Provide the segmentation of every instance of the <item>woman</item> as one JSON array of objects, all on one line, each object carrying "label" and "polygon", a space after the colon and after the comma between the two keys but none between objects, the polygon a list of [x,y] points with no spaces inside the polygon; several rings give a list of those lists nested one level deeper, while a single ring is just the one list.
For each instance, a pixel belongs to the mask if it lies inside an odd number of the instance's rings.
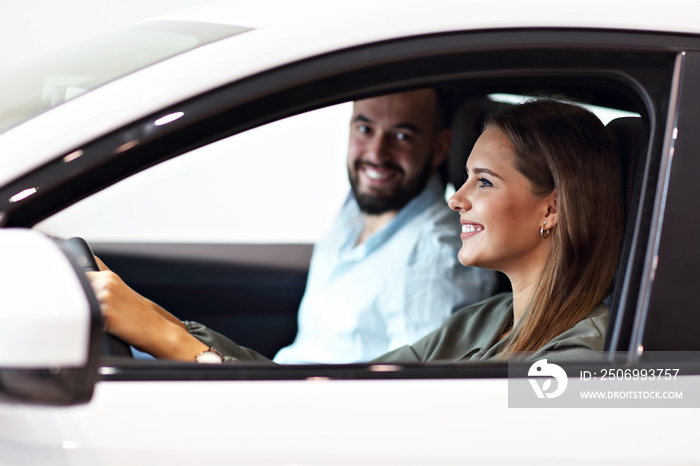
[{"label": "woman", "polygon": [[[377,362],[409,362],[474,360],[512,357],[516,352],[576,356],[602,350],[610,313],[602,301],[608,293],[617,264],[622,237],[622,199],[619,168],[614,146],[602,123],[591,113],[581,107],[552,100],[538,100],[509,108],[489,118],[467,162],[465,183],[450,199],[449,206],[460,214],[462,247],[458,258],[463,265],[495,269],[504,272],[511,281],[513,292],[499,295],[458,311],[439,328],[413,345],[405,346],[378,358]],[[181,322],[161,308],[132,291],[115,275],[109,272],[91,272],[90,277],[103,310],[107,331],[159,358],[206,362],[248,360],[269,361],[263,357],[194,322]]]},{"label": "woman", "polygon": [[411,347],[401,348],[383,357],[383,361],[471,360],[510,356],[516,352],[528,352],[532,358],[545,353],[566,357],[584,357],[592,351],[602,351],[610,312],[602,301],[609,292],[618,261],[623,232],[623,213],[619,163],[613,143],[599,119],[583,108],[550,100],[540,100],[513,107],[490,117],[467,162],[465,183],[449,200],[450,207],[460,213],[463,246],[458,254],[461,264],[501,270],[510,278],[513,293],[500,295],[464,309],[453,316],[440,328]]}]

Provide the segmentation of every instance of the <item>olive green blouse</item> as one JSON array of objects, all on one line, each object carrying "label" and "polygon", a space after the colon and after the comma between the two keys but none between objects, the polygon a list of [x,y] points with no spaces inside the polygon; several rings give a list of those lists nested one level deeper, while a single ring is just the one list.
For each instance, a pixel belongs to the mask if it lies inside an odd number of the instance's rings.
[{"label": "olive green blouse", "polygon": [[[379,363],[407,363],[472,361],[487,360],[497,356],[507,343],[507,338],[500,339],[507,327],[511,325],[513,317],[512,309],[513,293],[503,293],[464,308],[456,312],[439,327],[415,343],[398,348],[372,361]],[[600,303],[582,320],[573,327],[546,343],[541,349],[529,356],[534,359],[545,355],[561,359],[584,359],[593,357],[603,350],[606,331],[609,321],[609,312],[605,303]],[[207,345],[215,348],[225,356],[226,362],[255,361],[273,363],[269,359],[250,349],[242,347],[220,334],[196,322],[185,322],[190,333]]]}]

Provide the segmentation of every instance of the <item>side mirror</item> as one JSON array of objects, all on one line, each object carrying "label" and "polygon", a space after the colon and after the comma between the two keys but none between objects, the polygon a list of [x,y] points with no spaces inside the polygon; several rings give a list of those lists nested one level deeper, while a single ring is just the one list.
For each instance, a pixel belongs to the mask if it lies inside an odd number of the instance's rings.
[{"label": "side mirror", "polygon": [[59,243],[40,233],[26,229],[1,229],[0,234],[0,355],[0,398],[27,403],[67,405],[88,402],[92,396],[98,373],[102,319],[98,303],[86,278],[73,259]]}]

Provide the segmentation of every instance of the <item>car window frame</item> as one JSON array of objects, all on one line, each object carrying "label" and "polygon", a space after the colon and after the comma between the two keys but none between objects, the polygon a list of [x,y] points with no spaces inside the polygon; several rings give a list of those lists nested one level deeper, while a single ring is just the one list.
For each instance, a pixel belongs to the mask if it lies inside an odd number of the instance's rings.
[{"label": "car window frame", "polygon": [[[0,191],[1,200],[27,186],[43,186],[41,193],[13,206],[0,204],[4,213],[4,226],[31,226],[51,213],[124,177],[209,142],[285,117],[352,99],[454,79],[459,75],[447,62],[454,57],[477,58],[490,67],[464,72],[461,76],[484,79],[497,73],[519,73],[524,76],[585,75],[624,83],[643,109],[650,126],[649,146],[644,162],[643,179],[634,211],[634,232],[626,236],[622,264],[625,277],[616,284],[614,308],[623,316],[636,316],[640,298],[637,293],[644,269],[644,257],[639,257],[638,250],[648,250],[649,232],[648,224],[658,201],[655,196],[662,154],[672,92],[668,83],[677,69],[658,69],[658,63],[646,63],[639,57],[663,57],[663,62],[676,60],[678,36],[609,31],[544,29],[464,32],[409,38],[356,47],[281,67],[231,84],[171,107],[98,139],[80,149],[82,156],[70,163],[63,162],[63,157],[38,169]],[[506,364],[494,363],[409,366],[374,371],[372,364],[333,366],[287,367],[283,370],[248,367],[244,370],[200,369],[187,375],[180,374],[184,366],[174,363],[160,368],[167,378],[208,374],[226,378],[267,377],[278,379],[329,376],[345,378],[385,377],[412,378],[506,376]],[[113,365],[120,370],[104,372],[106,376],[128,378],[127,373],[140,374],[141,363],[117,362]],[[153,120],[181,110],[186,116],[153,131]],[[626,329],[614,329],[621,334],[612,350],[629,350],[634,337],[628,325],[629,335],[621,335]],[[536,60],[528,68],[518,56],[528,49]],[[62,170],[61,182],[55,185],[48,174],[55,170]],[[639,68],[622,72],[626,64],[619,61],[626,57]],[[519,66],[503,65],[503,56],[509,56]],[[144,362],[148,368],[148,372],[153,373],[154,366]],[[580,61],[584,54],[590,62]]]},{"label": "car window frame", "polygon": [[679,352],[700,351],[700,341],[694,331],[700,323],[700,315],[693,311],[697,306],[693,299],[700,276],[700,248],[692,247],[694,238],[700,236],[700,211],[687,203],[698,198],[698,184],[694,177],[700,168],[700,141],[696,129],[700,114],[697,104],[700,100],[700,52],[696,50],[685,50],[679,54],[678,64],[679,72],[674,91],[678,98],[671,109],[671,117],[668,122],[664,154],[667,159],[657,187],[656,197],[664,201],[657,204],[652,221],[653,236],[651,240],[652,246],[648,251],[644,273],[648,278],[642,301],[634,323],[633,340],[629,349],[634,359],[643,359],[644,352]]}]

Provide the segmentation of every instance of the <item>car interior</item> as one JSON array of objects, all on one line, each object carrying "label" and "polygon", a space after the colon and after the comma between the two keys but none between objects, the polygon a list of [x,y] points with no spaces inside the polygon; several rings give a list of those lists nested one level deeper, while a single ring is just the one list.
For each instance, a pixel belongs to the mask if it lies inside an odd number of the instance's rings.
[{"label": "car interior", "polygon": [[[154,300],[184,320],[197,320],[217,330],[243,345],[251,347],[271,358],[284,346],[291,343],[296,333],[296,312],[304,290],[307,270],[302,267],[291,268],[272,265],[246,264],[239,255],[237,262],[232,264],[212,257],[205,246],[200,246],[201,254],[178,255],[171,246],[168,251],[155,245],[95,244],[95,248],[98,255],[126,280],[134,289]],[[493,93],[460,95],[460,90],[468,87],[461,83],[445,87],[445,94],[452,96],[451,125],[454,135],[449,161],[442,170],[449,190],[458,188],[464,180],[464,167],[471,148],[481,132],[484,116],[507,103],[494,100]],[[640,115],[614,118],[607,125],[619,146],[622,171],[624,179],[626,212],[628,216],[635,197],[635,180],[639,174],[638,168],[646,146],[644,122]],[[248,254],[252,247],[257,254],[288,254],[293,245],[248,245]],[[613,312],[611,327],[632,328],[621,313]],[[511,283],[500,272],[497,292],[508,291]],[[614,311],[616,299],[611,292],[607,303]],[[628,103],[621,110],[635,110]],[[529,97],[517,95],[521,100]],[[606,102],[596,102],[600,104],[611,105]]]}]

